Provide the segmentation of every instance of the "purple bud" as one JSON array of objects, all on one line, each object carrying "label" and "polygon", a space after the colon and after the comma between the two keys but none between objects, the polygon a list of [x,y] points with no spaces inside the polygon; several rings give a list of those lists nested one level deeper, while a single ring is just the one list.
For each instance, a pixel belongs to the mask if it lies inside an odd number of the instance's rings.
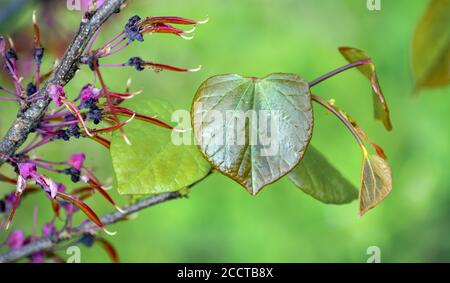
[{"label": "purple bud", "polygon": [[36,63],[37,64],[41,64],[43,56],[44,56],[44,48],[35,48],[33,56]]},{"label": "purple bud", "polygon": [[45,259],[45,253],[42,251],[34,253],[31,256],[30,262],[33,263],[43,263]]},{"label": "purple bud", "polygon": [[68,202],[64,202],[62,205],[62,206],[66,212],[68,217],[70,217],[79,209],[73,204]]},{"label": "purple bud", "polygon": [[79,131],[80,129],[78,125],[73,125],[71,126],[70,126],[65,130],[65,134],[70,137],[73,136],[78,139],[79,138],[81,137],[81,133]]},{"label": "purple bud", "polygon": [[[87,12],[88,12],[90,7],[93,2],[93,0],[81,0],[81,7],[83,15]],[[103,5],[105,1],[106,0],[97,0],[95,9],[97,9]]]},{"label": "purple bud", "polygon": [[96,239],[94,235],[90,233],[84,233],[80,239],[79,241],[88,247],[92,247]]},{"label": "purple bud", "polygon": [[37,173],[36,165],[32,163],[19,163],[18,165],[19,169],[19,173],[23,178],[28,179],[35,177]]},{"label": "purple bud", "polygon": [[47,223],[43,225],[42,230],[42,235],[43,237],[47,237],[52,235],[58,232],[57,228],[56,228],[53,223]]},{"label": "purple bud", "polygon": [[58,184],[58,192],[64,193],[66,190],[66,188],[63,184],[59,183]]},{"label": "purple bud", "polygon": [[127,63],[130,66],[134,66],[136,70],[141,71],[143,71],[145,69],[143,65],[145,63],[144,60],[139,57],[133,57],[129,59]]},{"label": "purple bud", "polygon": [[8,195],[7,196],[5,200],[6,202],[11,204],[15,202],[17,197],[15,193],[13,192]]},{"label": "purple bud", "polygon": [[26,93],[28,97],[29,97],[36,93],[37,92],[37,88],[36,85],[31,82],[27,84]]},{"label": "purple bud", "polygon": [[72,166],[74,168],[78,170],[81,170],[82,167],[86,157],[85,158],[85,154],[82,152],[78,152],[74,154],[68,159],[68,164]]},{"label": "purple bud", "polygon": [[6,58],[12,60],[10,59],[17,60],[18,60],[18,57],[16,51],[15,51],[12,49],[8,49],[5,53]]},{"label": "purple bud", "polygon": [[144,41],[144,39],[141,33],[141,29],[139,25],[137,25],[138,23],[141,19],[138,15],[131,17],[128,21],[128,22],[125,26],[125,27],[124,31],[129,40],[132,41],[136,40],[142,42]]},{"label": "purple bud", "polygon": [[25,241],[25,237],[24,233],[20,230],[16,230],[9,234],[7,241],[7,245],[13,250],[22,247]]},{"label": "purple bud", "polygon": [[54,104],[58,107],[62,105],[62,97],[65,97],[65,93],[62,87],[63,86],[51,84],[49,91],[49,97],[53,100]]},{"label": "purple bud", "polygon": [[84,102],[91,100],[98,100],[100,95],[100,90],[96,88],[95,88],[90,84],[86,84],[82,89],[80,93],[80,97],[83,103]]},{"label": "purple bud", "polygon": [[87,63],[89,67],[92,71],[95,71],[95,66],[98,66],[99,65],[99,61],[98,57],[94,56],[90,56],[87,60]]}]

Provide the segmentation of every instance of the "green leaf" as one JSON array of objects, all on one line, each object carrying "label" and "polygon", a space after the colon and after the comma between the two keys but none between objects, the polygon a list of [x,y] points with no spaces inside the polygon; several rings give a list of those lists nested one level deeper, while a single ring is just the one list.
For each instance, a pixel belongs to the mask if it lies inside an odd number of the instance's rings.
[{"label": "green leaf", "polygon": [[[113,134],[110,152],[120,194],[135,194],[139,195],[150,194],[156,194],[179,190],[194,183],[205,176],[211,168],[207,161],[203,158],[195,145],[174,145],[171,138],[172,131],[140,120],[134,120],[124,127],[126,134],[133,145],[127,145],[118,131]],[[160,119],[164,121],[170,121],[173,109],[169,104],[161,100],[147,98],[143,99],[138,98],[125,102],[125,106],[141,114]]]},{"label": "green leaf", "polygon": [[[383,122],[386,129],[391,130],[392,126],[388,107],[382,91],[378,80],[374,64],[370,61],[370,63],[368,64],[361,65],[357,67],[360,72],[369,79],[372,88],[373,94],[374,110],[374,114],[375,118]],[[363,51],[355,48],[347,47],[340,47],[339,50],[349,63],[351,63],[362,60],[371,60],[371,58]]]},{"label": "green leaf", "polygon": [[[204,155],[216,169],[245,187],[250,194],[255,195],[264,187],[274,182],[284,176],[296,166],[301,159],[311,138],[313,123],[311,100],[308,82],[297,75],[277,73],[263,78],[245,77],[235,74],[215,76],[205,81],[198,90],[194,99],[192,111],[192,117],[195,139]],[[243,114],[248,114],[246,118],[242,118]]]},{"label": "green leaf", "polygon": [[302,160],[288,176],[291,181],[304,192],[310,195],[314,198],[322,202],[330,204],[343,204],[348,203],[358,198],[358,190],[331,164],[328,161],[318,150],[311,145],[309,145],[304,157]]},{"label": "green leaf", "polygon": [[368,210],[378,205],[392,190],[392,176],[390,167],[385,160],[377,155],[371,155],[365,154],[363,164],[361,180],[361,187],[359,205],[360,203],[360,215],[364,215]]},{"label": "green leaf", "polygon": [[432,0],[429,4],[416,29],[414,34],[412,48],[412,63],[413,71],[416,83],[416,90],[426,87],[436,87],[448,85],[450,81],[450,69],[449,65],[450,59],[450,0]]}]

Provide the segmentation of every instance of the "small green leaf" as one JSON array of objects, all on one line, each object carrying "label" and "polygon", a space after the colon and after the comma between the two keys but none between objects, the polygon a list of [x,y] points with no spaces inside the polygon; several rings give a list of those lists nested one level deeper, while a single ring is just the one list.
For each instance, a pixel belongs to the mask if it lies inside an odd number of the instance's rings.
[{"label": "small green leaf", "polygon": [[322,202],[330,204],[343,204],[348,203],[358,198],[358,190],[331,164],[328,161],[319,151],[310,144],[302,160],[288,176],[291,181],[304,192],[310,195],[314,198]]},{"label": "small green leaf", "polygon": [[385,160],[377,155],[371,155],[365,154],[364,156],[361,180],[361,186],[359,199],[360,209],[360,215],[364,215],[368,210],[378,205],[392,190],[392,176],[390,167]]},{"label": "small green leaf", "polygon": [[449,68],[450,57],[450,0],[431,0],[414,33],[412,49],[412,63],[413,71],[416,83],[416,91],[424,87],[436,87],[448,85],[450,82],[450,66]]},{"label": "small green leaf", "polygon": [[[371,62],[368,64],[361,65],[357,67],[360,72],[369,79],[372,89],[373,93],[374,111],[375,118],[383,122],[386,129],[391,130],[393,125],[391,124],[389,110],[378,80],[374,64]],[[340,47],[339,50],[346,60],[351,63],[362,60],[372,60],[364,51],[354,48],[348,47]]]},{"label": "small green leaf", "polygon": [[[118,186],[119,194],[135,194],[139,195],[150,194],[156,194],[178,190],[190,185],[205,176],[210,170],[210,166],[200,153],[195,145],[174,145],[171,139],[171,130],[154,125],[135,119],[123,128],[132,144],[127,146],[120,133],[115,132],[111,143],[111,155]],[[141,114],[160,119],[164,121],[170,121],[173,110],[169,104],[161,100],[147,98],[143,99],[138,98],[131,101],[126,101],[125,106]]]},{"label": "small green leaf", "polygon": [[[311,138],[313,123],[311,100],[308,82],[297,75],[276,73],[263,78],[245,77],[235,74],[215,76],[205,81],[198,90],[195,97],[191,114],[194,128],[195,139],[204,155],[217,170],[233,179],[247,189],[252,195],[256,195],[263,187],[274,182],[284,176],[296,166],[301,159]],[[268,139],[270,143],[261,140],[262,136]]]}]

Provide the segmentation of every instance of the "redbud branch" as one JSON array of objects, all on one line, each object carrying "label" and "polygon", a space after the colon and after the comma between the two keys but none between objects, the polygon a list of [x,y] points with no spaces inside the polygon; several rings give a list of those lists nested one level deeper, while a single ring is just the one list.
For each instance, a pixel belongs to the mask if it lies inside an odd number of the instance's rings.
[{"label": "redbud branch", "polygon": [[[46,251],[51,250],[54,248],[60,243],[64,242],[81,235],[86,231],[97,230],[98,228],[93,222],[85,222],[84,223],[72,230],[69,235],[68,235],[66,230],[46,238],[42,238],[26,245],[18,249],[10,251],[4,254],[0,255],[0,263],[13,262],[17,261],[34,253],[41,251]],[[146,208],[174,199],[182,197],[181,193],[175,192],[167,193],[155,196],[145,199],[123,209],[123,212],[116,211],[100,217],[101,222],[105,225],[109,225],[125,219],[130,215]]]},{"label": "redbud branch", "polygon": [[[58,244],[69,241],[74,238],[81,236],[83,233],[95,231],[100,229],[96,224],[90,221],[85,221],[77,227],[72,229],[66,229],[48,237],[41,238],[19,248],[0,255],[0,263],[13,262],[17,261],[39,251],[51,251],[57,248]],[[124,208],[120,211],[116,211],[103,215],[100,219],[101,223],[106,226],[125,220],[131,215],[140,211],[158,204],[172,200],[181,198],[185,196],[181,191],[165,193],[146,198]],[[214,172],[211,171],[201,179],[187,187],[190,189],[202,182]]]},{"label": "redbud branch", "polygon": [[63,86],[69,82],[73,77],[79,65],[80,58],[92,37],[104,22],[115,13],[120,10],[120,8],[127,0],[109,0],[104,3],[89,20],[80,24],[80,28],[71,42],[64,56],[42,88],[39,93],[43,98],[33,102],[30,106],[25,109],[21,109],[18,114],[18,118],[14,122],[3,139],[0,142],[0,166],[5,162],[3,155],[12,156],[20,146],[22,146],[28,136],[36,127],[45,113],[51,100],[48,96],[51,85],[59,85]]}]

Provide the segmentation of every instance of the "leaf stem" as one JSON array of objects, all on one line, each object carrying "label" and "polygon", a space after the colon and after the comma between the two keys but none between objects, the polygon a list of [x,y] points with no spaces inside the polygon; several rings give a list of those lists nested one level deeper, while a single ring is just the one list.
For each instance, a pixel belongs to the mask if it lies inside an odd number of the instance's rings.
[{"label": "leaf stem", "polygon": [[350,69],[356,67],[361,66],[359,65],[370,64],[372,60],[368,59],[363,59],[365,60],[360,60],[346,65],[336,69],[316,79],[309,83],[309,86],[310,88],[333,76]]},{"label": "leaf stem", "polygon": [[320,97],[313,94],[311,95],[312,99],[334,114],[334,115],[338,117],[350,131],[357,141],[361,148],[364,154],[368,151],[367,150],[364,143],[356,130],[350,122],[338,111],[330,104]]}]

